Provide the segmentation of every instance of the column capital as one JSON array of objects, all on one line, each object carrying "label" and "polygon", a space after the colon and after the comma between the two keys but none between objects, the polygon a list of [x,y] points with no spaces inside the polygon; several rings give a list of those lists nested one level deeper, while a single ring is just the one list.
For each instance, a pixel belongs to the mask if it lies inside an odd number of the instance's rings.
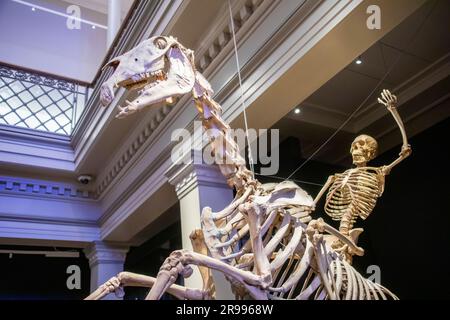
[{"label": "column capital", "polygon": [[191,150],[191,152],[185,155],[186,156],[181,158],[175,163],[173,163],[165,173],[165,175],[168,179],[169,183],[175,186],[175,191],[180,199],[183,197],[193,189],[199,186],[209,186],[225,188],[231,188],[227,185],[225,177],[221,173],[217,165],[205,164],[202,160],[202,150]]},{"label": "column capital", "polygon": [[121,245],[115,245],[99,241],[94,241],[90,245],[83,250],[89,260],[89,264],[91,268],[99,264],[115,264],[119,263],[123,264],[126,258],[126,255],[129,249],[127,246]]}]

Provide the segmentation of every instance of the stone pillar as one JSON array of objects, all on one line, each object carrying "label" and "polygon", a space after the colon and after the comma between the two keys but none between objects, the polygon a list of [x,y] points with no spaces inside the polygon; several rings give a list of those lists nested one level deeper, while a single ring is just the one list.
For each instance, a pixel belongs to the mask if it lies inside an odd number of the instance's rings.
[{"label": "stone pillar", "polygon": [[[129,248],[122,246],[115,246],[101,242],[92,242],[84,251],[89,262],[91,273],[90,290],[93,291],[112,277],[123,271],[125,258]],[[115,300],[120,299],[113,294],[103,298],[109,300]]]},{"label": "stone pillar", "polygon": [[107,42],[107,48],[109,48],[113,41],[121,25],[121,1],[123,0],[108,0],[108,19]]},{"label": "stone pillar", "polygon": [[[225,179],[217,166],[198,163],[193,159],[200,159],[198,151],[194,152],[191,153],[191,160],[179,162],[172,165],[166,172],[169,181],[175,188],[180,204],[180,215],[182,239],[182,244],[183,248],[193,250],[189,236],[194,229],[201,229],[200,217],[202,209],[206,206],[211,207],[213,211],[220,211],[233,201],[233,191],[226,183]],[[222,274],[213,271],[213,275],[216,287],[216,294],[218,299],[234,299],[230,286]],[[185,285],[189,287],[202,288],[202,281],[201,276],[197,267],[193,267],[194,271],[193,275],[185,280]]]}]

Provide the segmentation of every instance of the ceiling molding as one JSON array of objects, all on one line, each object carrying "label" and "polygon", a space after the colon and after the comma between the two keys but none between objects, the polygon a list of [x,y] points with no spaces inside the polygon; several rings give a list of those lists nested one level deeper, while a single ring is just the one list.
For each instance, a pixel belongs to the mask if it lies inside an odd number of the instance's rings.
[{"label": "ceiling molding", "polygon": [[[450,75],[450,53],[449,53],[414,75],[393,89],[391,91],[397,95],[399,102],[399,109],[404,104],[416,96]],[[375,101],[360,111],[355,117],[352,132],[357,133],[362,131],[372,123],[379,119],[387,114],[385,108],[380,107],[379,103],[374,99]]]},{"label": "ceiling molding", "polygon": [[[448,102],[450,98],[450,94],[448,92],[440,96],[437,96],[427,104],[422,106],[416,111],[405,114],[406,110],[405,107],[399,111],[407,131],[408,138],[410,138],[442,120],[443,120],[450,116],[450,110]],[[399,130],[395,120],[383,122],[383,129],[371,129],[371,130],[370,135],[379,141],[383,141],[383,143],[379,145],[379,152],[380,154],[401,143],[400,133],[395,133]],[[343,164],[349,157],[347,150],[343,150],[340,154],[335,154],[329,159],[336,159],[331,163],[336,164]],[[420,97],[421,90],[415,97]],[[386,112],[384,117],[388,118],[389,116]],[[407,102],[402,104],[408,106]]]},{"label": "ceiling molding", "polygon": [[[196,62],[198,70],[204,74],[204,76],[209,76],[212,71],[218,68],[218,64],[223,60],[220,57],[222,51],[230,51],[229,47],[233,45],[232,36],[232,28],[229,14],[228,3],[225,1],[221,11],[224,12],[214,24],[199,46],[195,51],[196,55]],[[238,37],[247,34],[249,29],[252,28],[252,21],[261,18],[261,16],[269,7],[277,4],[281,0],[238,0],[232,2],[232,10],[234,21],[236,36],[238,42]]]},{"label": "ceiling molding", "polygon": [[[401,110],[401,106],[416,96],[450,75],[450,54],[447,54],[400,84],[392,90],[399,98],[399,102],[398,106]],[[289,113],[286,117],[296,121],[309,123],[337,130],[348,119],[349,115],[338,110],[334,110],[324,106],[307,102],[303,102],[297,107],[301,110],[300,114]],[[367,106],[357,113],[351,123],[348,124],[340,130],[354,134],[364,131],[367,127],[387,114],[386,109],[381,106],[374,98],[374,102]],[[305,146],[305,153],[309,149]]]},{"label": "ceiling molding", "polygon": [[[300,122],[304,122],[322,126],[334,129],[338,129],[347,118],[348,116],[344,113],[337,110],[332,110],[328,108],[315,104],[307,102],[303,102],[296,108],[300,108],[300,113],[296,114],[292,112],[285,117]],[[347,127],[342,130],[348,131]]]}]

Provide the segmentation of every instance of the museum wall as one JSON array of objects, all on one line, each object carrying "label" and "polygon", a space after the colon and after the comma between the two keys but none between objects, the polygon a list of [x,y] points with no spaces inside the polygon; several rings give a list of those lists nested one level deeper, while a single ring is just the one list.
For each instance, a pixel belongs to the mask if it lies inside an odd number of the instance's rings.
[{"label": "museum wall", "polygon": [[[67,18],[39,10],[32,11],[30,7],[10,1],[0,1],[0,42],[2,48],[8,48],[8,50],[0,50],[0,62],[88,83],[92,81],[106,52],[106,30],[98,27],[92,30],[91,25],[82,23],[79,29],[70,29],[66,27]],[[81,18],[101,24],[106,25],[107,16],[82,7],[81,12]],[[33,1],[33,4],[42,6],[65,14],[69,3],[65,3],[48,1]],[[16,19],[21,16],[21,20]]]}]

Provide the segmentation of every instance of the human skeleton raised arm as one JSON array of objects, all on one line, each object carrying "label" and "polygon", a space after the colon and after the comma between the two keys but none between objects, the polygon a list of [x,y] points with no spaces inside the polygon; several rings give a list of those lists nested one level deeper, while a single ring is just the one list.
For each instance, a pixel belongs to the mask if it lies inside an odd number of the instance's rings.
[{"label": "human skeleton raised arm", "polygon": [[314,200],[316,205],[322,196],[327,192],[324,210],[332,219],[340,221],[339,234],[330,229],[331,228],[322,221],[320,221],[330,232],[335,240],[332,247],[344,254],[349,262],[354,254],[361,255],[365,252],[360,248],[356,246],[358,236],[364,230],[360,228],[356,229],[352,229],[354,223],[358,217],[364,220],[368,217],[373,210],[376,204],[377,198],[381,196],[384,190],[385,176],[390,173],[391,169],[411,154],[411,148],[408,142],[403,123],[396,107],[398,98],[387,90],[383,90],[378,102],[386,106],[398,125],[402,136],[403,144],[398,158],[388,165],[380,167],[371,167],[366,164],[376,156],[378,145],[375,139],[367,135],[360,135],[353,142],[350,150],[355,168],[349,169],[342,173],[338,173],[330,176]]}]

